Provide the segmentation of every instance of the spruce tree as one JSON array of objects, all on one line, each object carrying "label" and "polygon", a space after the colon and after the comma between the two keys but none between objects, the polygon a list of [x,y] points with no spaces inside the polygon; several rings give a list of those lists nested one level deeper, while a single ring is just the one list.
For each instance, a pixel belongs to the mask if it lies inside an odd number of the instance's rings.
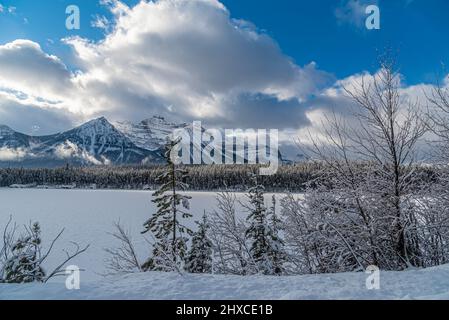
[{"label": "spruce tree", "polygon": [[207,220],[206,214],[204,214],[202,219],[200,222],[196,222],[198,226],[198,230],[194,234],[192,240],[192,246],[187,257],[186,262],[185,271],[192,273],[212,273],[212,243],[208,236],[209,224]]},{"label": "spruce tree", "polygon": [[254,173],[251,178],[253,186],[249,188],[247,196],[249,200],[249,204],[246,208],[250,210],[247,220],[249,222],[249,226],[246,232],[246,239],[251,243],[250,252],[253,260],[259,272],[265,274],[270,274],[272,268],[269,253],[269,236],[270,232],[267,220],[267,209],[264,203],[264,187],[257,182],[257,177]]},{"label": "spruce tree", "polygon": [[283,267],[285,259],[285,254],[283,250],[283,243],[279,235],[279,221],[275,212],[275,200],[273,197],[273,206],[270,213],[266,207],[264,200],[264,187],[257,182],[257,177],[254,173],[251,178],[253,185],[248,191],[249,205],[246,207],[251,211],[247,218],[249,226],[246,232],[246,238],[251,244],[250,252],[253,260],[259,272],[268,275],[282,274],[285,271]]},{"label": "spruce tree", "polygon": [[165,156],[167,163],[163,172],[157,179],[160,187],[153,195],[154,199],[151,201],[156,204],[157,210],[151,218],[144,224],[145,230],[143,233],[151,232],[154,237],[155,243],[153,247],[153,254],[142,267],[145,270],[172,271],[179,270],[184,260],[187,249],[187,235],[191,235],[192,231],[187,227],[181,223],[180,219],[186,219],[193,216],[188,213],[190,197],[179,194],[178,191],[185,190],[188,186],[184,181],[186,177],[186,171],[176,167],[170,156],[173,149],[180,141],[179,139],[175,141],[169,139],[165,147]]}]

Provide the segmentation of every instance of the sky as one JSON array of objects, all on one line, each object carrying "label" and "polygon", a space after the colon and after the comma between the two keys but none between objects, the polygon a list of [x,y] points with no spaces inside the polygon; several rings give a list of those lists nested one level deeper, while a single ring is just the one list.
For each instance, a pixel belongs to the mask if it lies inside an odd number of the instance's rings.
[{"label": "sky", "polygon": [[[449,2],[445,0],[411,0],[357,1],[323,0],[312,1],[280,0],[223,0],[222,2],[230,12],[232,18],[243,19],[252,23],[259,29],[271,36],[278,43],[285,54],[293,58],[300,66],[316,60],[320,67],[342,78],[363,70],[374,70],[378,50],[391,47],[398,51],[401,68],[409,83],[432,82],[437,75],[441,63],[449,63],[449,20],[447,16],[449,9]],[[0,43],[5,43],[20,38],[30,39],[44,45],[45,49],[54,54],[64,54],[68,50],[59,42],[62,38],[75,35],[98,41],[104,37],[104,31],[91,25],[97,15],[111,17],[109,10],[97,0],[43,0],[38,2],[29,0],[1,0],[0,4],[5,8],[15,8],[13,14],[1,14],[0,19]],[[350,10],[352,2],[363,4],[378,4],[381,10],[381,30],[368,31],[361,24],[364,20],[344,10]],[[65,8],[72,4],[79,5],[81,12],[81,29],[69,31],[65,27]],[[131,6],[137,4],[139,0],[127,0],[123,2]],[[343,15],[337,15],[338,10],[343,10]]]},{"label": "sky", "polygon": [[[449,83],[444,66],[449,64],[449,0],[277,0],[166,0],[150,1],[128,0],[0,0],[0,122],[28,134],[46,134],[64,130],[95,117],[104,116],[113,121],[122,120],[138,121],[157,114],[175,121],[201,120],[208,126],[231,128],[271,128],[300,131],[318,126],[320,117],[331,109],[344,114],[346,101],[340,96],[341,86],[378,70],[377,57],[388,47],[394,52],[402,78],[404,93],[414,98],[422,96],[422,91],[431,88],[436,82]],[[380,11],[380,30],[368,30],[364,24],[368,16],[365,11],[367,5],[377,5]],[[77,4],[80,11],[80,30],[66,29],[66,7]]]}]

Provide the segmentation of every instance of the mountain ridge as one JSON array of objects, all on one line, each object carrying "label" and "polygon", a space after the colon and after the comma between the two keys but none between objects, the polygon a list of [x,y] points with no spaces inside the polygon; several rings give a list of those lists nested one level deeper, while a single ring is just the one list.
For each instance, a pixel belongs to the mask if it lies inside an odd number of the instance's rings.
[{"label": "mountain ridge", "polygon": [[[176,123],[167,120],[160,116],[153,116],[136,123],[125,121],[110,122],[103,116],[86,122],[69,130],[49,135],[37,136],[21,133],[4,124],[0,124],[0,167],[20,166],[27,167],[52,167],[63,166],[67,164],[78,166],[83,165],[130,165],[155,164],[164,162],[163,151],[167,136],[177,129],[186,129],[191,136],[193,129],[193,125],[185,122]],[[191,141],[191,148],[200,152],[207,145],[204,141],[201,146],[196,146]],[[279,151],[279,161],[284,162]],[[207,129],[201,128],[203,133]]]},{"label": "mountain ridge", "polygon": [[164,161],[158,150],[147,150],[136,145],[104,117],[100,117],[89,121],[69,130],[51,135],[39,136],[27,135],[14,130],[5,125],[0,125],[0,164],[6,162],[9,167],[11,164],[29,167],[39,166],[52,167],[69,163],[74,165],[127,164],[158,163]]}]

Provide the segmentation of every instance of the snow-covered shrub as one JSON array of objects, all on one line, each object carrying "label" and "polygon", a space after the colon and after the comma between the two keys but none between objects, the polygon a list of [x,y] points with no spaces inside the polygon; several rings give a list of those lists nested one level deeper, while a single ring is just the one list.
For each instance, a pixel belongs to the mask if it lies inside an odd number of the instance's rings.
[{"label": "snow-covered shrub", "polygon": [[[372,76],[365,76],[351,85],[351,89],[344,88],[348,96],[348,103],[353,105],[351,122],[342,120],[335,114],[325,119],[323,133],[317,137],[311,135],[312,146],[309,150],[309,156],[316,161],[324,164],[323,169],[309,185],[302,205],[295,204],[291,198],[287,198],[282,205],[286,222],[286,236],[290,246],[301,250],[295,259],[299,269],[311,272],[335,272],[361,270],[372,264],[386,270],[401,270],[410,266],[422,266],[419,238],[416,230],[420,227],[418,218],[422,211],[415,203],[415,195],[419,185],[415,159],[417,142],[427,130],[415,106],[407,101],[400,91],[400,78],[389,59],[384,59],[378,72]],[[295,228],[306,234],[300,236]]]},{"label": "snow-covered shrub", "polygon": [[60,237],[64,230],[61,231],[51,243],[48,249],[45,251],[42,244],[41,235],[41,227],[37,222],[25,227],[25,232],[18,237],[14,236],[17,230],[17,226],[12,224],[12,218],[10,218],[3,232],[2,245],[0,251],[0,283],[18,283],[45,282],[58,275],[65,273],[64,266],[74,258],[87,250],[89,246],[87,246],[82,249],[75,243],[76,249],[72,254],[66,252],[67,257],[64,261],[51,271],[46,272],[44,268],[45,261],[51,253],[55,243]]},{"label": "snow-covered shrub", "polygon": [[413,234],[418,244],[417,249],[417,253],[414,258],[419,259],[421,267],[430,267],[449,263],[449,181],[448,168],[445,166],[439,168],[433,182],[415,194],[413,206],[418,210],[415,224],[405,229],[406,235]]},{"label": "snow-covered shrub", "polygon": [[3,268],[2,282],[10,283],[18,283],[41,282],[45,279],[45,272],[42,266],[42,251],[41,230],[38,223],[35,223],[26,228],[26,235],[20,237],[13,245],[11,249],[11,256],[7,259]]}]

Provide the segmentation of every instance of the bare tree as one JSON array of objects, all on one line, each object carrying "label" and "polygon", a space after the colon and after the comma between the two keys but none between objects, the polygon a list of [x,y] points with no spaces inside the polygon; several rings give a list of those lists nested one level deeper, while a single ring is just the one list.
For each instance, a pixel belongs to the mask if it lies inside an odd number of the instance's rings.
[{"label": "bare tree", "polygon": [[291,273],[307,274],[311,274],[319,272],[319,258],[318,246],[316,239],[312,239],[314,231],[313,228],[315,224],[311,220],[310,212],[303,198],[296,198],[293,194],[289,194],[281,200],[281,213],[283,220],[283,228],[286,245],[289,254],[288,261],[293,264]]},{"label": "bare tree", "polygon": [[407,100],[400,92],[400,76],[397,72],[391,59],[381,59],[381,68],[374,76],[364,76],[349,88],[344,88],[347,96],[354,105],[351,121],[344,121],[334,114],[327,117],[323,123],[324,131],[321,139],[310,135],[312,147],[307,149],[311,158],[324,164],[323,169],[317,176],[306,195],[306,208],[311,230],[309,241],[315,241],[314,245],[318,247],[315,257],[318,271],[323,272],[360,269],[373,264],[385,269],[402,269],[410,265],[420,266],[418,239],[413,231],[417,223],[417,207],[412,205],[415,199],[417,143],[426,131],[426,127],[419,114],[418,104]]},{"label": "bare tree", "polygon": [[360,130],[352,130],[350,137],[356,148],[356,153],[360,155],[363,160],[373,162],[376,168],[377,177],[373,181],[379,189],[387,193],[384,197],[392,218],[393,234],[396,250],[399,258],[407,265],[411,265],[410,255],[414,253],[415,249],[414,239],[406,239],[406,228],[415,224],[416,218],[411,211],[402,210],[411,194],[413,181],[413,173],[415,169],[416,144],[426,131],[426,127],[419,113],[418,105],[407,100],[400,95],[400,77],[395,68],[394,62],[388,57],[381,62],[381,70],[374,76],[370,85],[366,85],[362,77],[362,81],[356,89],[346,91],[362,110],[357,115],[360,122]]},{"label": "bare tree", "polygon": [[[0,248],[0,267],[4,268],[3,267],[10,257],[11,255],[11,250],[13,246],[13,244],[15,240],[15,233],[17,229],[17,225],[15,223],[13,224],[12,216],[10,216],[3,230],[2,237],[2,244]],[[0,275],[3,274],[3,270],[1,268],[0,271]]]},{"label": "bare tree", "polygon": [[110,248],[106,248],[105,251],[110,255],[106,262],[107,264],[107,268],[113,273],[127,273],[142,272],[142,265],[138,258],[130,233],[123,226],[120,222],[114,223],[115,231],[110,234],[114,239],[118,241],[119,245],[118,247]]},{"label": "bare tree", "polygon": [[[75,249],[71,251],[71,252],[65,249],[63,250],[66,256],[66,258],[55,268],[47,275],[44,281],[44,282],[48,282],[51,278],[58,276],[65,275],[66,271],[64,268],[65,264],[66,265],[75,258],[80,255],[84,253],[89,249],[90,245],[86,245],[85,247],[81,247],[78,243],[74,242],[71,242]],[[62,230],[60,234],[53,240],[50,248],[47,253],[45,257],[41,262],[43,262],[48,256],[50,254],[53,247],[56,242],[62,234],[64,230]]]},{"label": "bare tree", "polygon": [[210,222],[210,238],[213,244],[214,257],[213,268],[214,273],[245,275],[252,274],[258,272],[256,265],[252,258],[249,244],[247,243],[245,234],[247,229],[245,222],[237,217],[236,212],[236,199],[235,195],[229,192],[225,192],[217,194],[217,210],[211,213]]},{"label": "bare tree", "polygon": [[437,142],[439,154],[439,160],[447,164],[449,157],[449,88],[438,82],[436,87],[430,93],[426,93],[426,96],[429,103],[426,116],[428,128],[432,133],[436,135],[439,140]]}]

